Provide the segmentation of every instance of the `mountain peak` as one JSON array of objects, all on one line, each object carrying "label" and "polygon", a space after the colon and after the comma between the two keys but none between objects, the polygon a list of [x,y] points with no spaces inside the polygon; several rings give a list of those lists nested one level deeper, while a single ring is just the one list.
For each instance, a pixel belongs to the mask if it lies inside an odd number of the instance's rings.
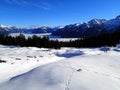
[{"label": "mountain peak", "polygon": [[120,19],[120,15],[119,14],[116,18],[116,19]]},{"label": "mountain peak", "polygon": [[95,18],[96,19],[91,19],[93,20],[89,21],[89,23],[94,24],[101,24],[107,21],[108,20],[103,19],[99,19]]},{"label": "mountain peak", "polygon": [[0,23],[0,27],[3,28],[8,28],[10,27],[5,25],[1,24]]}]

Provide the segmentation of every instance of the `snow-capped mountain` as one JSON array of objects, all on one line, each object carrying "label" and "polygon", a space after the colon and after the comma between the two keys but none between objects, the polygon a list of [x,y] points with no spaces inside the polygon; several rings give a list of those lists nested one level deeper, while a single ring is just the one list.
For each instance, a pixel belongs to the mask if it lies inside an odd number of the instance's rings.
[{"label": "snow-capped mountain", "polygon": [[0,24],[0,33],[3,34],[8,34],[10,30],[10,26],[5,26],[7,25]]},{"label": "snow-capped mountain", "polygon": [[106,30],[114,30],[118,27],[120,26],[120,15],[118,16],[114,19],[108,20],[107,22],[103,23],[104,26]]},{"label": "snow-capped mountain", "polygon": [[6,26],[2,24],[0,24],[0,27],[3,28],[10,28],[10,26]]},{"label": "snow-capped mountain", "polygon": [[87,22],[79,23],[72,24],[64,26],[60,25],[62,26],[48,27],[50,26],[33,25],[28,28],[23,28],[12,26],[0,25],[0,33],[4,34],[15,33],[27,33],[32,34],[47,33],[53,33],[51,34],[55,36],[66,37],[70,38],[74,37],[78,37],[76,38],[81,37],[79,38],[85,37],[89,37],[94,36],[105,33],[113,33],[115,31],[117,30],[115,29],[119,30],[120,24],[120,15],[116,17],[116,18],[108,20],[102,19],[98,19],[96,18],[91,20]]},{"label": "snow-capped mountain", "polygon": [[0,25],[0,33],[4,34],[15,33],[27,33],[31,34],[44,33],[49,33],[53,32],[54,29],[50,27],[46,26],[37,26],[39,25],[35,26],[31,26],[28,28],[27,26],[26,28],[20,27],[10,26]]},{"label": "snow-capped mountain", "polygon": [[25,28],[19,28],[14,26],[10,26],[4,25],[1,24],[0,27],[0,33],[4,34],[15,33],[19,33],[17,32],[21,33],[24,29]]},{"label": "snow-capped mountain", "polygon": [[120,15],[116,17],[116,18],[108,20],[102,19],[93,19],[87,22],[79,23],[68,25],[63,28],[56,31],[54,31],[52,35],[55,35],[63,37],[81,37],[79,38],[88,37],[95,36],[100,34],[107,33],[112,33],[117,30],[116,29],[118,30],[118,27],[120,27]]}]

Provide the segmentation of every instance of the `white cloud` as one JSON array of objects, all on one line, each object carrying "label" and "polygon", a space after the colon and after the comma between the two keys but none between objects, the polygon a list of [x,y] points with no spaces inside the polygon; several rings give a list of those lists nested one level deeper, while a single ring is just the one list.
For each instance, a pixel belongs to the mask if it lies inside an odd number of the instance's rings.
[{"label": "white cloud", "polygon": [[41,8],[45,10],[49,10],[52,9],[52,5],[50,3],[42,2],[44,3],[36,4],[31,4],[35,7]]},{"label": "white cloud", "polygon": [[20,0],[6,0],[7,3],[12,4],[16,4],[20,5],[21,4]]},{"label": "white cloud", "polygon": [[53,7],[50,3],[46,2],[41,1],[43,2],[41,2],[37,1],[39,2],[33,1],[35,2],[30,2],[30,0],[29,1],[27,0],[6,0],[6,2],[10,4],[14,4],[26,7],[30,6],[33,7],[39,8],[45,10],[49,10],[53,8]]}]

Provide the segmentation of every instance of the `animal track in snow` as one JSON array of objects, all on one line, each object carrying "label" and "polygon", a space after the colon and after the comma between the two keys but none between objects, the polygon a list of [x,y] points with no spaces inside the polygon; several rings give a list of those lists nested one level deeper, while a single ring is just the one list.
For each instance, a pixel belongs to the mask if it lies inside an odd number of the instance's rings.
[{"label": "animal track in snow", "polygon": [[71,74],[70,74],[68,79],[65,85],[65,90],[70,90],[70,84],[72,80],[72,78],[75,72],[79,72],[83,70],[79,68],[80,69],[76,69],[71,66],[69,62],[68,64],[69,68],[73,70],[72,71]]}]

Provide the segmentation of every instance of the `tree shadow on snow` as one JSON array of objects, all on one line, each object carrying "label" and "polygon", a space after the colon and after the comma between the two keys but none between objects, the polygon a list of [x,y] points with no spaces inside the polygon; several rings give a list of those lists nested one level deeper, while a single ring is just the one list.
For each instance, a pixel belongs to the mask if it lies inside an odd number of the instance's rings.
[{"label": "tree shadow on snow", "polygon": [[70,52],[71,53],[67,52],[63,53],[62,54],[60,53],[55,54],[60,57],[70,58],[76,56],[80,55],[84,55],[85,54],[81,51],[77,52],[72,52],[74,53]]},{"label": "tree shadow on snow", "polygon": [[102,47],[98,50],[105,52],[111,51],[110,50],[110,48],[108,47]]},{"label": "tree shadow on snow", "polygon": [[118,49],[114,49],[114,51],[119,52],[120,52],[120,50]]}]

